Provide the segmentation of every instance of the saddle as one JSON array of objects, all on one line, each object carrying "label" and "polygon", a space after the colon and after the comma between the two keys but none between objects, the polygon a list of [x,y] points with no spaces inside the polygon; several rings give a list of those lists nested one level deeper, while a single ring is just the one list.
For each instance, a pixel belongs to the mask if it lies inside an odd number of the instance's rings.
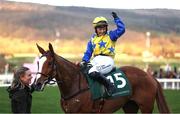
[{"label": "saddle", "polygon": [[97,81],[90,78],[88,74],[89,69],[93,66],[91,64],[87,64],[87,66],[81,67],[82,72],[83,72],[85,77],[87,81],[92,95],[92,99],[95,100],[104,98],[106,99],[110,99],[115,98],[121,96],[126,96],[131,94],[131,86],[127,78],[123,72],[118,68],[114,67],[108,74],[105,74],[105,77],[110,80],[113,81],[116,91],[111,95],[110,96],[106,90],[106,88],[101,84]]}]

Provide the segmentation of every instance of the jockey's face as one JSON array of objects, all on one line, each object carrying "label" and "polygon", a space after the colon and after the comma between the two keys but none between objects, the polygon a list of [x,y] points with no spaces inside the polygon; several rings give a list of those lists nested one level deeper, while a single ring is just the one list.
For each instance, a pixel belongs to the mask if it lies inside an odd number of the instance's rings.
[{"label": "jockey's face", "polygon": [[101,27],[96,27],[96,32],[98,36],[102,36],[106,34],[107,30],[107,26],[99,26]]}]

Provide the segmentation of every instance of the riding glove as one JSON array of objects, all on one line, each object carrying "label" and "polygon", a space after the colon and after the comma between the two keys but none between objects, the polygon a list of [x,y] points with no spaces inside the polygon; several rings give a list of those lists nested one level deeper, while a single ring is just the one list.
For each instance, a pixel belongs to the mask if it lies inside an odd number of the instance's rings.
[{"label": "riding glove", "polygon": [[114,19],[119,17],[117,15],[115,12],[114,12],[111,13]]},{"label": "riding glove", "polygon": [[86,67],[88,63],[85,61],[81,61],[80,64],[81,67]]}]

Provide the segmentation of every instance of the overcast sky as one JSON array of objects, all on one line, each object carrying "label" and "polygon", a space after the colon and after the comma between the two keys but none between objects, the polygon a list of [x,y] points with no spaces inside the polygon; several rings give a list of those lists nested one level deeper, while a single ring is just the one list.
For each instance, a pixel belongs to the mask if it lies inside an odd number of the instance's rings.
[{"label": "overcast sky", "polygon": [[53,5],[60,6],[82,6],[87,7],[104,8],[110,8],[127,9],[143,9],[160,8],[177,9],[179,10],[180,8],[180,0],[8,0],[11,1],[28,2],[37,3]]}]

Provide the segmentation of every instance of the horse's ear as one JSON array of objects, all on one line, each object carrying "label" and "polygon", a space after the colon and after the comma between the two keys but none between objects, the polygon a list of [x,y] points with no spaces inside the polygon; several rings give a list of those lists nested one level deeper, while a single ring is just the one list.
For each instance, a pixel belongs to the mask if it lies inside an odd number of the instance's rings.
[{"label": "horse's ear", "polygon": [[38,49],[41,54],[44,54],[46,51],[36,43]]},{"label": "horse's ear", "polygon": [[49,43],[49,49],[52,55],[54,56],[54,51],[53,47],[51,43]]}]

